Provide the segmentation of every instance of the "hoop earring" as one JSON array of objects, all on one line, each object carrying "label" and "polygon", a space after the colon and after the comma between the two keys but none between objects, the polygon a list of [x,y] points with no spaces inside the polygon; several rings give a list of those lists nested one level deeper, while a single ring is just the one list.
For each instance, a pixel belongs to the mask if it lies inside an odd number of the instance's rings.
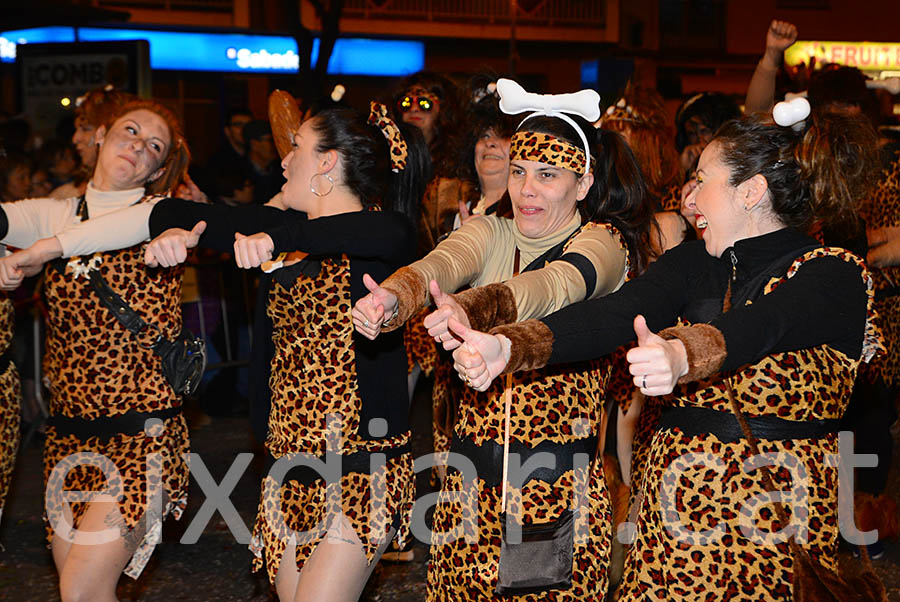
[{"label": "hoop earring", "polygon": [[[319,173],[311,177],[309,184],[309,188],[312,193],[317,196],[322,197],[326,196],[332,192],[334,185],[334,180],[329,174],[325,173]],[[326,192],[322,192],[318,191],[314,183],[316,177],[323,177],[329,182],[329,186]]]}]

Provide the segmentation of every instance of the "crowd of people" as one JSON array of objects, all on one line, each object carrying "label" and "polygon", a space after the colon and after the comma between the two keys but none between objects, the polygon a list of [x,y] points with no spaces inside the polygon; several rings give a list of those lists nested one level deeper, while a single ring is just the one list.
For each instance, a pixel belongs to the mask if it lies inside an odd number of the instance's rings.
[{"label": "crowd of people", "polygon": [[[0,513],[11,475],[20,429],[20,383],[9,347],[14,344],[14,291],[38,277],[46,310],[45,371],[51,399],[44,446],[47,532],[63,600],[115,600],[119,576],[140,576],[167,517],[179,518],[187,502],[189,427],[184,412],[183,266],[204,250],[256,275],[247,396],[266,466],[250,548],[280,601],[356,600],[379,560],[408,561],[415,536],[430,545],[427,600],[787,600],[799,597],[798,554],[827,573],[837,571],[839,468],[825,459],[838,453],[839,431],[856,432],[856,453],[877,453],[879,464],[856,474],[857,527],[878,532],[861,554],[877,558],[884,539],[897,534],[897,506],[885,492],[900,376],[900,149],[882,133],[875,95],[857,69],[820,64],[800,91],[781,69],[782,54],[798,36],[792,24],[774,21],[745,99],[705,91],[685,98],[673,117],[658,92],[632,82],[604,109],[594,90],[539,95],[490,72],[462,83],[426,70],[399,81],[392,94],[352,108],[339,92],[307,103],[273,92],[267,120],[236,106],[225,113],[223,147],[203,166],[193,166],[179,119],[161,103],[105,87],[87,92],[76,104],[71,139],[48,140],[29,159],[16,128],[5,123],[0,164],[0,288],[6,290],[0,313]],[[409,414],[414,389],[423,373],[432,387],[433,485],[440,492],[426,537],[410,526],[416,496]],[[94,492],[70,504],[64,490]],[[774,469],[758,468],[763,453]]]}]

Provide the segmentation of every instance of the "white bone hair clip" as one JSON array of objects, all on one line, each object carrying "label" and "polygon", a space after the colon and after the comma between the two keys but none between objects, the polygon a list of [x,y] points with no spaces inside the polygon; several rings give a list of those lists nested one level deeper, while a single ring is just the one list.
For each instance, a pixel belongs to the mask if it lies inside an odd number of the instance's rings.
[{"label": "white bone hair clip", "polygon": [[810,105],[807,99],[802,97],[798,97],[786,102],[783,101],[776,104],[773,110],[773,118],[778,125],[785,127],[791,127],[796,131],[802,130],[805,125],[805,120],[809,115],[811,110]]},{"label": "white bone hair clip", "polygon": [[497,89],[501,98],[500,107],[503,112],[512,115],[525,112],[535,112],[546,115],[556,115],[563,113],[579,115],[590,122],[597,120],[601,114],[599,106],[600,96],[595,90],[585,89],[575,93],[563,94],[539,94],[527,92],[516,81],[502,78],[497,81]]}]

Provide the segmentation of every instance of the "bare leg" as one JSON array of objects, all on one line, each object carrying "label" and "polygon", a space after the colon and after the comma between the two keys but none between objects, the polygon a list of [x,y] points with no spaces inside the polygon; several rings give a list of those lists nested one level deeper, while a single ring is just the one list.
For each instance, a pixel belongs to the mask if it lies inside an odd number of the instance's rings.
[{"label": "bare leg", "polygon": [[146,531],[143,521],[130,530],[126,527],[117,505],[106,496],[101,496],[99,501],[91,502],[79,525],[79,532],[87,534],[109,530],[112,540],[103,543],[83,542],[77,538],[71,543],[64,541],[61,536],[55,535],[53,541],[54,555],[60,575],[60,589],[62,602],[113,602],[117,600],[115,590],[119,579]]},{"label": "bare leg", "polygon": [[367,563],[362,544],[346,516],[341,514],[299,572],[294,561],[295,548],[290,544],[286,549],[275,582],[280,602],[350,602],[358,600],[378,560],[395,534],[393,529],[381,544],[371,564]]}]

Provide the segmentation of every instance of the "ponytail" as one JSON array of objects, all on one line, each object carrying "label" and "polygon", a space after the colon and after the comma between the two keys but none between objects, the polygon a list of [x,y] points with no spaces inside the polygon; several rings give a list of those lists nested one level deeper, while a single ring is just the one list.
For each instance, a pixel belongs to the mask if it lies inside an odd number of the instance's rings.
[{"label": "ponytail", "polygon": [[594,172],[596,193],[592,218],[608,221],[620,230],[627,243],[631,268],[638,274],[642,273],[649,263],[651,226],[654,221],[653,201],[648,194],[643,176],[634,155],[623,136],[613,130],[597,129],[596,134],[597,146],[601,149]]},{"label": "ponytail", "polygon": [[430,175],[431,163],[426,145],[419,129],[403,123],[397,123],[401,135],[407,143],[406,167],[393,172],[389,144],[380,128],[367,122],[367,116],[351,108],[335,104],[322,110],[311,117],[313,127],[319,135],[318,152],[336,150],[342,158],[344,183],[363,204],[377,204],[386,210],[396,211],[407,216],[413,225],[417,223],[419,205]]}]

